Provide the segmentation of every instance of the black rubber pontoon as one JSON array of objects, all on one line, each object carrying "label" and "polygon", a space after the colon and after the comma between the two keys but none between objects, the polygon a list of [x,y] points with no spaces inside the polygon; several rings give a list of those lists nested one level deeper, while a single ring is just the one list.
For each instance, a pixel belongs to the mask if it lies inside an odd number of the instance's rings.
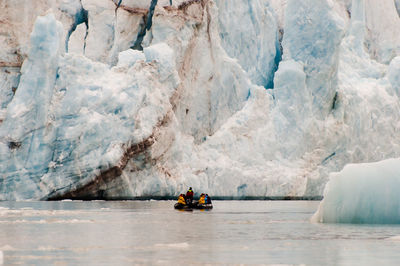
[{"label": "black rubber pontoon", "polygon": [[178,203],[177,202],[174,206],[175,209],[181,210],[185,210],[202,209],[211,209],[213,208],[212,204],[203,204],[199,205],[195,202],[194,204],[186,205]]}]

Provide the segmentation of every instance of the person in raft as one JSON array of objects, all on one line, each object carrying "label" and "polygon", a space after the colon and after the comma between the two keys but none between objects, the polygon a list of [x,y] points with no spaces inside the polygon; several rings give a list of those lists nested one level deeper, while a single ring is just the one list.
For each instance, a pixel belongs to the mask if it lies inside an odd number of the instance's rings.
[{"label": "person in raft", "polygon": [[184,194],[180,194],[178,198],[178,204],[186,205],[185,196]]},{"label": "person in raft", "polygon": [[211,199],[209,195],[207,194],[205,194],[205,204],[211,204]]},{"label": "person in raft", "polygon": [[187,192],[186,195],[186,200],[188,205],[191,205],[192,204],[194,192],[193,193],[192,187],[190,187]]},{"label": "person in raft", "polygon": [[200,196],[199,200],[198,201],[198,205],[204,205],[205,203],[205,195],[203,192]]}]

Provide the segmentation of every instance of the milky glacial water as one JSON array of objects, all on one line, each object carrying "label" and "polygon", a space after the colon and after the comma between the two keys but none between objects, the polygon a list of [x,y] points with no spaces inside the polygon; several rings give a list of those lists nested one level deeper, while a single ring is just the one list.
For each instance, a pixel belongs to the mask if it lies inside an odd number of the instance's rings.
[{"label": "milky glacial water", "polygon": [[311,217],[318,207],[319,201],[214,201],[214,209],[210,211],[178,211],[173,209],[173,201],[65,201],[61,202],[0,202],[0,264],[9,265],[157,265],[227,264],[354,265],[400,265],[400,225],[391,225],[318,224],[309,222]]}]

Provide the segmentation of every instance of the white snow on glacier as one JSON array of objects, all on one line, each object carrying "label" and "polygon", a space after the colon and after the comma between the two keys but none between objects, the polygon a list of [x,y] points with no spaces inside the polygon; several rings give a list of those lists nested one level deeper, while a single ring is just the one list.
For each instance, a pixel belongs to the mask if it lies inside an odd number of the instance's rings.
[{"label": "white snow on glacier", "polygon": [[[127,198],[149,196],[173,196],[191,186],[197,191],[225,197],[321,196],[330,172],[340,170],[348,163],[372,162],[400,156],[399,47],[399,18],[394,1],[348,0],[272,0],[238,0],[158,1],[149,25],[150,0],[133,1],[123,0],[42,0],[29,10],[31,2],[6,0],[1,3],[12,14],[22,8],[29,18],[22,25],[15,15],[2,15],[9,26],[2,36],[11,36],[1,44],[0,63],[1,122],[0,127],[0,199],[40,199],[64,197],[87,198]],[[143,34],[142,51],[130,49],[137,41],[139,34]]]},{"label": "white snow on glacier", "polygon": [[332,223],[359,223],[382,224],[400,223],[400,197],[398,191],[400,184],[400,163],[399,159],[389,159],[374,163],[354,164],[346,165],[341,172],[331,174],[330,179],[325,189],[324,198],[312,220],[319,222]]}]

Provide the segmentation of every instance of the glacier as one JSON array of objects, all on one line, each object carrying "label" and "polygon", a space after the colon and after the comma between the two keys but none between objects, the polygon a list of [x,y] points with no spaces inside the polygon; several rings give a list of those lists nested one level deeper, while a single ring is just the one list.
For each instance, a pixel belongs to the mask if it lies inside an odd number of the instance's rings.
[{"label": "glacier", "polygon": [[0,3],[0,24],[7,25],[0,30],[0,200],[51,199],[73,198],[90,199],[124,199],[146,197],[172,197],[192,186],[196,192],[206,192],[217,197],[243,198],[250,197],[321,197],[331,173],[339,171],[349,163],[367,163],[400,157],[400,76],[399,1],[345,0],[236,0],[232,1],[216,0],[45,0],[38,2],[5,0]]},{"label": "glacier", "polygon": [[312,218],[312,221],[328,223],[357,223],[380,224],[396,224],[400,223],[400,197],[397,189],[400,185],[400,163],[399,159],[389,159],[378,162],[358,164],[347,164],[341,172],[331,174],[330,179],[325,189],[323,202],[321,202],[318,210]]}]

